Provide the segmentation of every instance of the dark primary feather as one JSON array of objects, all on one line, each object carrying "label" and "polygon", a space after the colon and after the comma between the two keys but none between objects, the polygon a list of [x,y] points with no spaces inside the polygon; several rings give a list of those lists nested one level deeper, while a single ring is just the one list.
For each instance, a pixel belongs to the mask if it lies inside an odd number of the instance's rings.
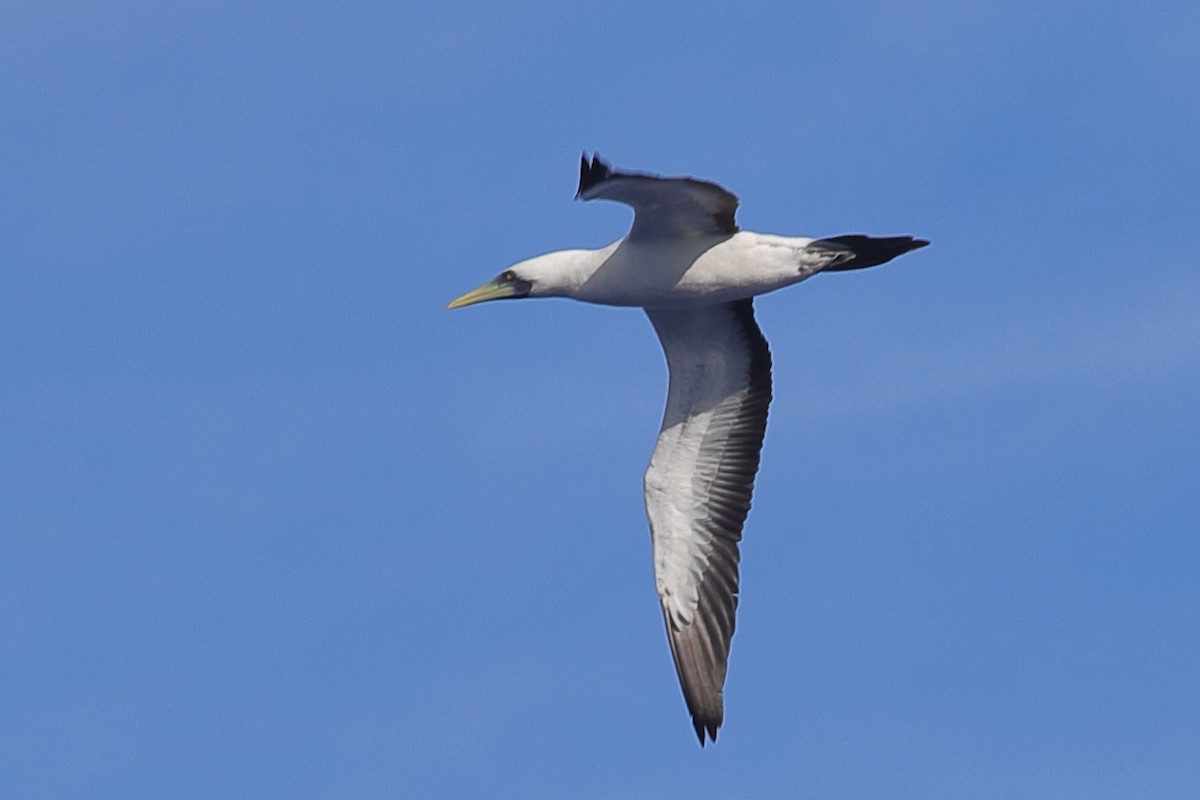
[{"label": "dark primary feather", "polygon": [[598,153],[594,154],[590,164],[585,152],[581,157],[581,166],[579,186],[577,190],[576,199],[580,198],[584,192],[606,179],[611,172],[610,166],[600,158]]}]

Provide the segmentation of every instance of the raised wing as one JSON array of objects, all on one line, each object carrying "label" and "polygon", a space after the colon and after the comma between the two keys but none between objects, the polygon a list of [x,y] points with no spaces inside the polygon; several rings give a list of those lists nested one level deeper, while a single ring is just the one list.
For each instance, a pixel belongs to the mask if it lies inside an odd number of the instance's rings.
[{"label": "raised wing", "polygon": [[727,236],[739,231],[735,221],[738,198],[717,184],[692,178],[665,178],[649,174],[615,171],[596,154],[589,163],[586,155],[582,156],[580,183],[576,197],[583,200],[606,199],[625,203],[635,209],[635,220],[628,238],[632,240],[642,240],[697,236]]},{"label": "raised wing", "polygon": [[751,299],[687,310],[646,310],[666,353],[670,376],[664,421],[645,479],[646,506],[652,534],[655,577],[672,653],[694,727],[703,746],[706,734],[714,740],[723,719],[723,688],[737,605],[739,545],[759,463],[771,393],[771,360],[768,346],[755,321]]}]

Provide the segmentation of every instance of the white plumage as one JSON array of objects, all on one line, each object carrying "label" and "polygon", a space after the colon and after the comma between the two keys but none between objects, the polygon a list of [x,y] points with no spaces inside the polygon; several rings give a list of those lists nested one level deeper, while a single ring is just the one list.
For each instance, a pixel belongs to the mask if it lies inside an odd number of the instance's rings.
[{"label": "white plumage", "polygon": [[495,299],[560,296],[597,304],[644,307],[664,349],[670,374],[664,421],[644,480],[646,508],[652,534],[655,578],[670,644],[686,702],[700,743],[715,737],[723,719],[723,688],[737,605],[739,545],[753,490],[771,396],[771,355],[753,315],[752,297],[802,281],[821,271],[856,269],[880,264],[929,242],[906,236],[880,238],[856,235],[819,239],[740,232],[735,221],[738,198],[718,185],[690,178],[670,178],[616,171],[597,157],[583,157],[578,199],[610,199],[633,206],[636,216],[628,236],[602,249],[558,251],[520,262],[490,282],[452,301],[450,309]]}]

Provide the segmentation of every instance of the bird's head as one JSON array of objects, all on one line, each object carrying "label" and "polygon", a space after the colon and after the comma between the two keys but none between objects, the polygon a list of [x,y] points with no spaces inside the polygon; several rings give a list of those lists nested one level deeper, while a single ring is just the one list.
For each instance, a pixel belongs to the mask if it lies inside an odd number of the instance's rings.
[{"label": "bird's head", "polygon": [[447,307],[448,310],[479,303],[502,299],[519,299],[530,295],[534,285],[533,281],[523,278],[513,269],[508,269],[489,282],[452,300]]},{"label": "bird's head", "polygon": [[573,291],[580,286],[594,268],[592,264],[591,251],[560,251],[543,255],[517,263],[487,283],[452,300],[446,308],[451,309],[494,300],[538,297],[571,296]]}]

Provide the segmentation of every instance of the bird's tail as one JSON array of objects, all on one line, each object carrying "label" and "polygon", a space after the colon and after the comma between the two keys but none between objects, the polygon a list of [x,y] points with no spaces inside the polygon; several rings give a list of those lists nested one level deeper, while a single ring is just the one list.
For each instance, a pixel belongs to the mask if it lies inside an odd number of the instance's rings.
[{"label": "bird's tail", "polygon": [[817,240],[809,244],[809,249],[818,248],[844,253],[843,257],[825,268],[824,271],[845,271],[865,268],[883,264],[905,253],[929,245],[929,241],[908,236],[874,237],[863,235],[844,235]]}]

